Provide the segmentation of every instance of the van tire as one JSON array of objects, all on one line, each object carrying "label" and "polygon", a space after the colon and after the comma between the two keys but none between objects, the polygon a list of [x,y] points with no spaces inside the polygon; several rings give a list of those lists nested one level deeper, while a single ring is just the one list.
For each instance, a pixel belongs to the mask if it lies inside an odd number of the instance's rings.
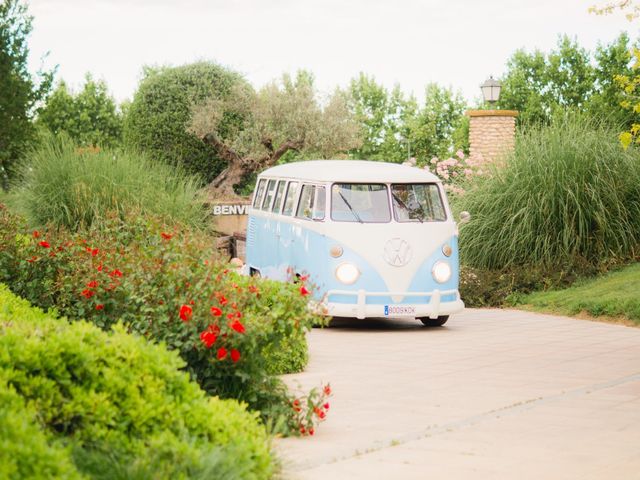
[{"label": "van tire", "polygon": [[440,316],[435,319],[434,319],[427,317],[422,317],[418,318],[423,324],[424,326],[431,327],[438,327],[442,326],[446,323],[449,318],[448,314],[445,316]]}]

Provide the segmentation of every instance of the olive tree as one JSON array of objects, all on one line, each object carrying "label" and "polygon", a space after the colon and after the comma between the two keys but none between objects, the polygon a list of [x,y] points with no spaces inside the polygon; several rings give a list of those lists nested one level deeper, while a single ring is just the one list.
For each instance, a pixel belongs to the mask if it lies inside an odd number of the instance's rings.
[{"label": "olive tree", "polygon": [[[279,82],[271,82],[256,92],[246,84],[236,84],[226,97],[213,96],[193,106],[191,120],[188,130],[214,149],[218,156],[226,162],[225,169],[207,186],[213,197],[232,197],[236,195],[234,187],[241,184],[250,174],[288,160],[313,157],[320,158],[340,157],[360,144],[359,128],[348,108],[348,94],[338,89],[321,103],[310,74],[301,71],[294,79],[285,74]],[[222,122],[225,118],[242,119],[231,126]]]}]

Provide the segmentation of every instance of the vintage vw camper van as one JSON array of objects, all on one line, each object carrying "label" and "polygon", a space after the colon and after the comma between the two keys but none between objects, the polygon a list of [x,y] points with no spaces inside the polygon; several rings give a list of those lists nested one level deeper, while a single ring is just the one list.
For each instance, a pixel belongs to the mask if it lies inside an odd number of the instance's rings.
[{"label": "vintage vw camper van", "polygon": [[436,176],[424,170],[408,166],[381,162],[320,160],[292,163],[267,169],[259,175],[249,211],[246,250],[247,267],[252,274],[285,281],[297,276],[308,275],[318,307],[329,316],[362,318],[373,317],[413,317],[430,326],[439,326],[445,323],[450,315],[464,309],[458,290],[459,271],[457,226],[452,217],[441,182]]}]

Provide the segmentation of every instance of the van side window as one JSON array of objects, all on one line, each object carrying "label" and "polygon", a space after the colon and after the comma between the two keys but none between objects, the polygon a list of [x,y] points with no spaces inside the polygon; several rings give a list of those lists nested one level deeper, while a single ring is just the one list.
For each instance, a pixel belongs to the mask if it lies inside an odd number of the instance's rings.
[{"label": "van side window", "polygon": [[323,220],[325,212],[325,191],[324,187],[317,187],[313,185],[304,185],[301,194],[296,215],[297,218],[316,220]]},{"label": "van side window", "polygon": [[266,181],[262,178],[258,183],[252,206],[257,209],[260,204],[264,190],[264,188]]},{"label": "van side window", "polygon": [[294,206],[298,191],[298,182],[290,182],[287,191],[287,195],[286,193],[284,208],[282,214],[288,216],[292,215]]},{"label": "van side window", "polygon": [[284,195],[283,196],[285,186],[287,181],[281,180],[278,184],[276,191],[275,200],[273,206],[272,211],[276,213],[280,213],[282,202]]},{"label": "van side window", "polygon": [[264,200],[262,204],[262,210],[269,210],[270,207],[273,199],[275,190],[276,182],[275,180],[269,180],[268,184],[267,185],[266,192]]},{"label": "van side window", "polygon": [[314,193],[315,187],[312,185],[303,185],[299,202],[296,214],[297,218],[311,219],[312,211],[314,200]]}]

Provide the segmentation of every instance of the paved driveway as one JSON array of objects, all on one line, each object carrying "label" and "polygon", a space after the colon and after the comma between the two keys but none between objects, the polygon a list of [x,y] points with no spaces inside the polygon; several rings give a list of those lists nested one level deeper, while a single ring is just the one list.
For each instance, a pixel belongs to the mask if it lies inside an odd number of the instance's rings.
[{"label": "paved driveway", "polygon": [[284,462],[284,477],[294,479],[580,479],[640,479],[640,329],[512,310],[467,310],[440,328],[424,328],[418,322],[403,320],[353,321],[310,333],[310,362],[305,373],[286,376],[287,383],[308,388],[330,380],[334,393],[327,421],[319,427],[314,437],[277,440],[276,446]]}]

